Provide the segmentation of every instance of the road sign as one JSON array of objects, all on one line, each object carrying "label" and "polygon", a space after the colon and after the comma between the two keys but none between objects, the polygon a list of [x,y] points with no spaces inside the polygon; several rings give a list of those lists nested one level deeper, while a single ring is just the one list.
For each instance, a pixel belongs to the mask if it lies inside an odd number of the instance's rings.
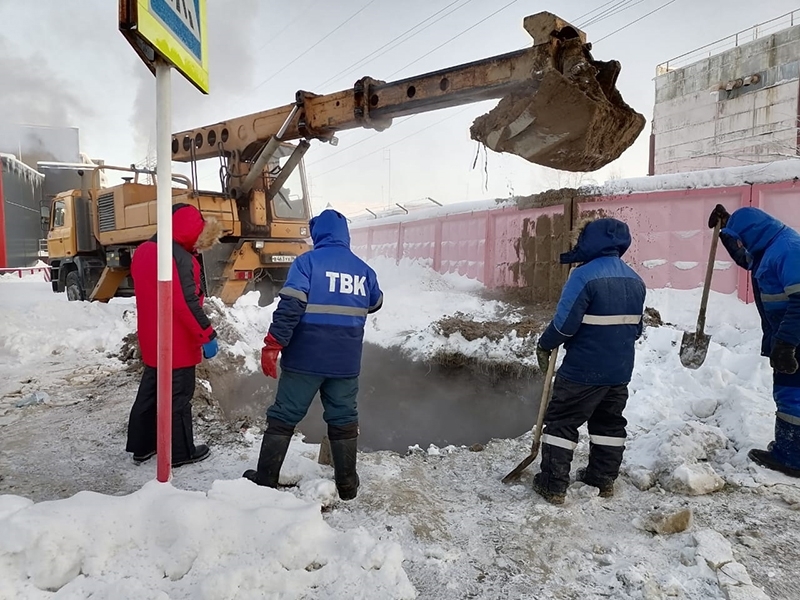
[{"label": "road sign", "polygon": [[209,93],[208,61],[206,27],[206,0],[119,0],[119,29],[128,40],[145,63],[155,74],[155,61],[160,58],[174,67],[203,93]]},{"label": "road sign", "polygon": [[157,481],[164,483],[171,479],[172,414],[173,280],[172,232],[171,115],[171,68],[176,68],[203,93],[208,93],[208,62],[206,36],[206,0],[119,0],[119,29],[156,77],[157,205],[157,301],[158,308],[157,327]]}]

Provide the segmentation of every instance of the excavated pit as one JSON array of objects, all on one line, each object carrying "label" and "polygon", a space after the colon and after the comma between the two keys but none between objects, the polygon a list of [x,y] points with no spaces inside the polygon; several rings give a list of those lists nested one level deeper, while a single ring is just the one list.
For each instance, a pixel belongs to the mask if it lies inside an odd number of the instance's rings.
[{"label": "excavated pit", "polygon": [[[391,450],[403,453],[416,444],[425,449],[431,444],[438,446],[483,444],[494,438],[516,437],[529,430],[535,421],[542,389],[541,377],[538,371],[512,363],[498,363],[474,360],[457,354],[438,354],[428,362],[412,361],[396,349],[386,349],[365,343],[358,400],[360,427],[359,448],[365,451]],[[276,382],[258,373],[248,376],[235,375],[232,371],[227,379],[212,382],[215,388],[231,386],[226,394],[216,395],[229,421],[250,421],[263,419],[265,410],[274,400]],[[318,395],[299,427],[310,443],[319,443],[327,432]]]}]

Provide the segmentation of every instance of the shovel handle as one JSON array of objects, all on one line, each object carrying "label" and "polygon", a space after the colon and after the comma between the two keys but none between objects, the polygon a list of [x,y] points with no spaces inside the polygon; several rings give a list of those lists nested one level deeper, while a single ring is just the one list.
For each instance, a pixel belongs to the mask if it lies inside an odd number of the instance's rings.
[{"label": "shovel handle", "polygon": [[706,320],[706,311],[710,290],[710,286],[714,268],[716,253],[721,228],[721,224],[718,220],[713,232],[709,258],[705,278],[703,291],[697,325],[697,331],[698,335],[703,334]]},{"label": "shovel handle", "polygon": [[558,346],[551,351],[550,355],[541,398],[537,421],[533,430],[533,438],[531,450],[531,454],[535,456],[538,453],[545,414],[551,397],[553,384],[553,378],[558,352]]}]

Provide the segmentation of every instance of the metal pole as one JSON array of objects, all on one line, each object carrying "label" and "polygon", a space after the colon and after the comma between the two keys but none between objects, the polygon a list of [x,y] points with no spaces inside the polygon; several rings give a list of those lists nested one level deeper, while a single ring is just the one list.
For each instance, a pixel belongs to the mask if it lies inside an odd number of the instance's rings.
[{"label": "metal pole", "polygon": [[3,174],[3,166],[2,159],[0,159],[0,268],[8,267],[7,266],[6,231],[4,205],[3,182],[2,180]]},{"label": "metal pole", "polygon": [[156,68],[157,121],[156,125],[157,149],[157,261],[158,267],[157,280],[158,321],[157,364],[157,481],[164,483],[171,479],[172,414],[172,322],[173,318],[172,303],[172,278],[173,268],[172,245],[171,124],[171,66],[162,60],[157,60]]}]

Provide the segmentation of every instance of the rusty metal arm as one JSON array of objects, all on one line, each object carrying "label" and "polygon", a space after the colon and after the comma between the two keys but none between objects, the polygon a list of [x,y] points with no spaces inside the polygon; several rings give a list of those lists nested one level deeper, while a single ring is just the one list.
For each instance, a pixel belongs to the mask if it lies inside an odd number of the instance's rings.
[{"label": "rusty metal arm", "polygon": [[[356,128],[387,129],[394,118],[503,97],[530,79],[543,53],[535,47],[389,83],[380,82],[367,77],[358,81],[354,88],[321,96],[298,91],[298,100],[301,107],[297,118],[292,120],[281,139],[285,141],[305,138],[329,140],[336,132]],[[279,131],[297,105],[289,105],[241,117],[173,135],[173,160],[184,162],[192,160],[192,141],[196,147],[194,157],[198,160],[219,156],[219,146],[208,143],[219,139],[226,151],[239,151],[245,159],[254,154],[254,146],[262,145]]]},{"label": "rusty metal arm", "polygon": [[[389,128],[393,118],[504,97],[527,83],[539,72],[549,68],[558,68],[562,53],[560,45],[571,40],[578,49],[585,45],[585,34],[557,17],[548,14],[544,18],[540,15],[525,18],[524,26],[535,42],[532,47],[388,83],[365,77],[358,81],[353,88],[325,95],[299,91],[295,103],[175,134],[172,142],[173,160],[185,162],[219,156],[221,148],[240,159],[251,161],[263,145],[289,121],[281,140],[312,139],[330,140],[336,132],[360,127],[381,130]],[[300,107],[296,118],[289,118],[296,106]]]},{"label": "rusty metal arm", "polygon": [[281,140],[316,139],[335,142],[335,133],[359,127],[383,131],[398,117],[494,99],[501,99],[492,111],[473,120],[469,136],[492,150],[517,155],[532,163],[569,171],[593,171],[616,159],[634,142],[644,127],[645,119],[625,103],[615,84],[621,68],[617,61],[596,61],[584,33],[552,14],[543,12],[525,18],[523,25],[535,42],[532,47],[388,83],[365,77],[356,82],[353,88],[325,95],[299,91],[293,104],[176,134],[172,141],[173,159],[181,162],[222,156],[229,161],[231,172],[238,178],[263,176],[256,157],[268,141],[287,124]]}]

